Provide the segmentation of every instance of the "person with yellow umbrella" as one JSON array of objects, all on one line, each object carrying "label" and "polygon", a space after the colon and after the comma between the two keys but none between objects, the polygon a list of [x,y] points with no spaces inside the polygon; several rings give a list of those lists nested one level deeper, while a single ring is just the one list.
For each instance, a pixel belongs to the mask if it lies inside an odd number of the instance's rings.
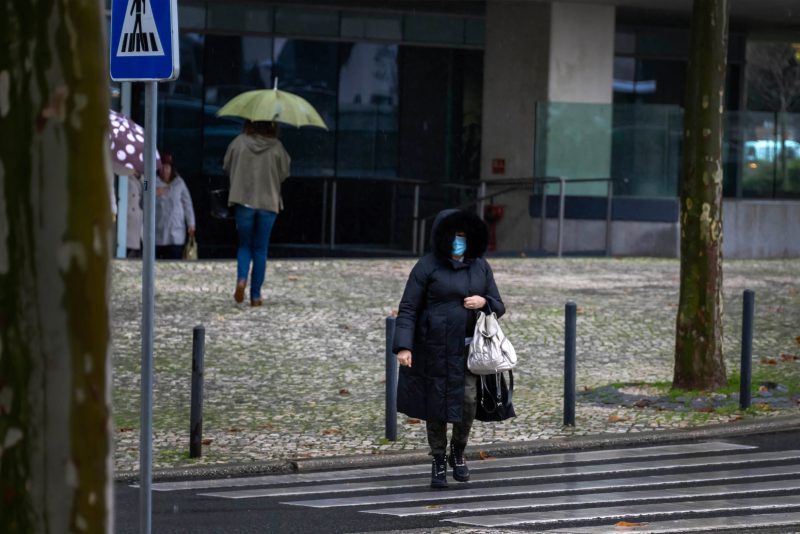
[{"label": "person with yellow umbrella", "polygon": [[277,79],[274,88],[246,92],[235,97],[217,112],[217,116],[234,116],[246,119],[242,132],[229,145],[224,158],[223,168],[230,178],[228,204],[234,207],[238,239],[237,260],[237,277],[234,299],[237,303],[243,302],[250,273],[250,306],[261,306],[263,302],[261,288],[265,279],[269,240],[273,226],[278,214],[283,208],[281,185],[290,175],[291,158],[278,138],[278,122],[297,126],[315,126],[327,129],[326,125],[315,109],[307,101],[296,95],[277,90]]}]

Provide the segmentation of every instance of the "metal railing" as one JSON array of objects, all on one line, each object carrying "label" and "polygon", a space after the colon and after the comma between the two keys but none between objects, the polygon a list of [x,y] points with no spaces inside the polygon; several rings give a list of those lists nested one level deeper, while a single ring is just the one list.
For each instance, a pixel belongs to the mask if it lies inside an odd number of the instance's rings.
[{"label": "metal railing", "polygon": [[[607,257],[611,252],[611,222],[613,202],[613,178],[592,178],[570,179],[566,177],[542,177],[540,178],[518,178],[491,180],[484,180],[480,182],[476,199],[454,207],[458,209],[465,209],[476,206],[479,214],[482,218],[487,201],[491,204],[495,198],[522,189],[533,189],[540,185],[542,198],[541,203],[539,237],[539,249],[544,250],[547,213],[547,184],[559,184],[559,190],[556,257],[563,257],[563,230],[565,214],[566,184],[601,182],[607,183],[605,237],[604,250]],[[425,243],[424,238],[428,222],[434,218],[437,214],[431,214],[424,217],[415,217],[415,223],[420,228],[414,232],[414,252],[421,256],[424,252]],[[489,187],[505,187],[499,191],[487,192]],[[415,238],[419,233],[422,237],[419,241]]]},{"label": "metal railing", "polygon": [[[439,211],[424,216],[420,214],[423,187],[429,188],[465,190],[475,192],[476,198],[454,206],[457,209],[476,208],[479,216],[483,217],[485,206],[494,202],[495,198],[520,190],[541,191],[541,204],[538,248],[544,251],[546,232],[548,185],[558,184],[558,205],[556,253],[559,258],[563,255],[564,224],[566,197],[566,185],[572,184],[600,182],[607,184],[605,241],[604,245],[605,255],[611,255],[611,223],[613,200],[613,182],[611,178],[588,178],[570,179],[566,177],[547,177],[513,178],[485,180],[471,184],[430,181],[389,177],[359,176],[361,177],[300,177],[304,180],[322,180],[322,208],[319,247],[334,250],[340,245],[337,241],[338,183],[345,181],[357,181],[398,185],[408,185],[413,187],[413,195],[411,231],[411,253],[421,256],[425,253],[428,224],[435,218]],[[223,190],[213,190],[210,194],[221,193]]]}]

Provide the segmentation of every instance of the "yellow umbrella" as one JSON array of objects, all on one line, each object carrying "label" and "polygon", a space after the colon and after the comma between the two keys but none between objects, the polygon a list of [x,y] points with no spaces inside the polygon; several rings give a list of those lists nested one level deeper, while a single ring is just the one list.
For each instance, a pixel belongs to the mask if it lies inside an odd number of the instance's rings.
[{"label": "yellow umbrella", "polygon": [[309,102],[297,95],[284,91],[278,90],[276,81],[275,88],[249,91],[238,95],[232,99],[216,112],[216,116],[234,116],[256,121],[273,121],[298,127],[305,126],[313,126],[328,129],[320,115]]}]

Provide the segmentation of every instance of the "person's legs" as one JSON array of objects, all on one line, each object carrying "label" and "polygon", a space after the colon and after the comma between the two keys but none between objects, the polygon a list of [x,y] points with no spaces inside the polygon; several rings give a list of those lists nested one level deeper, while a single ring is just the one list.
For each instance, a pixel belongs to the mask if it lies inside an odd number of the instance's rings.
[{"label": "person's legs", "polygon": [[464,398],[462,412],[462,422],[453,424],[453,430],[448,461],[453,470],[453,477],[460,482],[465,482],[469,480],[470,474],[464,456],[464,450],[467,444],[471,427],[475,417],[477,405],[477,389],[479,381],[478,377],[465,369]]},{"label": "person's legs", "polygon": [[429,444],[433,458],[432,463],[431,480],[430,484],[432,488],[447,488],[446,469],[446,452],[447,440],[446,435],[447,423],[443,421],[427,420],[426,425],[427,435]]},{"label": "person's legs", "polygon": [[183,253],[184,245],[165,245],[165,259],[172,259],[179,260],[183,258]]},{"label": "person's legs", "polygon": [[252,244],[255,214],[256,210],[237,204],[235,207],[235,216],[238,239],[237,260],[237,288],[234,296],[237,302],[241,302],[244,297],[244,291],[252,258]]},{"label": "person's legs", "polygon": [[430,454],[433,456],[446,453],[447,443],[447,438],[446,434],[447,426],[446,422],[434,420],[426,420],[427,439],[431,450]]},{"label": "person's legs", "polygon": [[250,293],[251,302],[257,301],[261,301],[261,288],[265,279],[269,240],[274,223],[277,217],[277,213],[264,210],[257,210],[255,217],[254,229],[251,242],[253,263]]},{"label": "person's legs", "polygon": [[463,405],[462,422],[453,424],[452,440],[451,443],[452,447],[463,451],[467,444],[471,428],[475,418],[477,403],[477,387],[478,377],[466,370],[465,375],[464,398]]}]

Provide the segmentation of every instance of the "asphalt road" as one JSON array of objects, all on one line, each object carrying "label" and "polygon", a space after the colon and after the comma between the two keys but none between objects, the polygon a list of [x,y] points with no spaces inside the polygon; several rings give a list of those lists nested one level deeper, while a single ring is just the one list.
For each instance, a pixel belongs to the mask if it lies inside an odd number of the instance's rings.
[{"label": "asphalt road", "polygon": [[[436,491],[428,488],[429,466],[425,465],[315,472],[264,477],[154,484],[153,498],[153,533],[346,533],[393,532],[417,529],[424,533],[446,528],[448,532],[524,531],[573,533],[620,532],[613,527],[618,520],[647,524],[641,527],[627,528],[626,532],[696,532],[711,528],[716,532],[800,532],[800,431],[742,437],[612,449],[592,450],[470,462],[473,479],[466,485],[450,480],[450,489]],[[115,533],[138,533],[139,489],[125,483],[115,484]]]}]

